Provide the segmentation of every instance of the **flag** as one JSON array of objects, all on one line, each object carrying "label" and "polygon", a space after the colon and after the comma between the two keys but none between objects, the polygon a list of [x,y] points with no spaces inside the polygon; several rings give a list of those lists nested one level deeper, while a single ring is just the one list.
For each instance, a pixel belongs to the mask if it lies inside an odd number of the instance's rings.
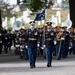
[{"label": "flag", "polygon": [[46,20],[45,19],[45,9],[41,10],[43,11],[37,13],[35,18],[34,21]]}]

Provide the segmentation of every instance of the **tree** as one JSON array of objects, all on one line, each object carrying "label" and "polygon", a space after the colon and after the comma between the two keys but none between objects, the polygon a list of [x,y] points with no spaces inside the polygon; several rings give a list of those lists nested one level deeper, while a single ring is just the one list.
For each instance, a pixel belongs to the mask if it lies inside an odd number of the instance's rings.
[{"label": "tree", "polygon": [[51,5],[53,5],[52,0],[49,1],[49,2],[46,0],[30,0],[30,7],[31,11],[36,12],[39,10],[40,10],[45,7],[46,8],[50,8]]},{"label": "tree", "polygon": [[69,0],[70,10],[70,18],[72,22],[72,27],[75,27],[75,0]]},{"label": "tree", "polygon": [[1,14],[1,8],[0,10],[0,27],[2,25],[2,21]]},{"label": "tree", "polygon": [[62,8],[68,8],[69,6],[69,0],[62,0]]},{"label": "tree", "polygon": [[2,28],[2,20],[1,13],[1,9],[3,6],[3,2],[4,1],[0,0],[0,31]]},{"label": "tree", "polygon": [[28,0],[23,0],[23,3],[26,3],[27,1]]},{"label": "tree", "polygon": [[21,4],[20,3],[20,0],[17,0],[17,5]]},{"label": "tree", "polygon": [[36,11],[40,10],[42,8],[43,2],[44,1],[38,0],[31,0],[30,3],[30,7],[31,11],[35,12]]}]

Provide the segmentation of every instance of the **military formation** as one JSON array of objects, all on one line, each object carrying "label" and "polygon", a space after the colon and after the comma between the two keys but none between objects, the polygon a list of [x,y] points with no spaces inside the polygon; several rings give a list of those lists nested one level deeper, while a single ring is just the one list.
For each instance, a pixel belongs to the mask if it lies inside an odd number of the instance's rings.
[{"label": "military formation", "polygon": [[0,54],[4,51],[7,55],[8,51],[11,51],[11,46],[13,45],[15,48],[14,52],[19,55],[21,59],[29,60],[30,69],[31,68],[35,68],[36,66],[36,60],[38,56],[39,58],[42,57],[46,59],[47,63],[47,67],[52,67],[52,57],[53,55],[57,57],[57,60],[61,60],[61,58],[67,58],[69,54],[74,54],[75,56],[75,28],[72,28],[72,27],[68,29],[67,30],[67,26],[63,26],[63,27],[60,26],[52,27],[52,22],[48,22],[41,28],[36,28],[36,23],[35,21],[31,21],[30,23],[29,21],[30,28],[28,29],[23,28],[23,27],[18,31],[14,30],[16,31],[12,34],[10,31],[6,30],[2,31],[4,32],[0,32]]}]

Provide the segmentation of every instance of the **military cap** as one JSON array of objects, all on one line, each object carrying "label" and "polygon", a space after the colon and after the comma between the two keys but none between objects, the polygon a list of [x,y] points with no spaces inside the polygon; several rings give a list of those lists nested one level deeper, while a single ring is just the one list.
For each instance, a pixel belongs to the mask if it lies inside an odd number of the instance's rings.
[{"label": "military cap", "polygon": [[29,24],[31,25],[35,24],[35,21],[30,21]]},{"label": "military cap", "polygon": [[47,26],[52,26],[52,22],[47,22]]}]

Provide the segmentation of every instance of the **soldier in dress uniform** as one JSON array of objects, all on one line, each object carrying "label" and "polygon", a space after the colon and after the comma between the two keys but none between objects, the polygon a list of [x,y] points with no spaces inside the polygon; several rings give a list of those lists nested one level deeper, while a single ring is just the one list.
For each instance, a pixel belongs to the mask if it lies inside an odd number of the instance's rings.
[{"label": "soldier in dress uniform", "polygon": [[42,49],[43,41],[43,28],[39,28],[39,41],[40,39],[38,46],[39,44],[38,48],[39,46],[38,53],[38,54],[40,57],[43,56],[43,47]]},{"label": "soldier in dress uniform", "polygon": [[0,55],[2,53],[2,49],[3,43],[3,36],[1,31],[0,34]]},{"label": "soldier in dress uniform", "polygon": [[44,47],[46,47],[46,57],[47,63],[47,67],[51,67],[52,65],[52,53],[54,49],[54,40],[55,34],[53,30],[52,29],[52,22],[48,22],[46,23],[47,25],[47,30],[45,32],[45,37],[44,41],[45,39]]},{"label": "soldier in dress uniform", "polygon": [[75,56],[75,28],[72,29],[71,27],[70,38],[71,36],[70,47],[69,51],[70,55],[72,52]]},{"label": "soldier in dress uniform", "polygon": [[65,26],[64,25],[63,30],[64,30],[63,33],[64,40],[62,41],[63,45],[62,53],[62,57],[65,58],[68,56],[69,46],[70,40],[71,40],[69,32],[67,31],[67,27]]},{"label": "soldier in dress uniform", "polygon": [[21,33],[20,38],[21,39],[20,42],[21,42],[20,45],[22,45],[23,49],[22,47],[23,50],[23,54],[20,53],[20,58],[26,58],[24,59],[28,60],[28,49],[26,48],[25,47],[26,44],[25,41],[26,30],[23,26],[20,30]]},{"label": "soldier in dress uniform", "polygon": [[3,39],[4,48],[6,55],[8,53],[7,49],[8,45],[8,39],[7,30],[4,30],[4,34]]},{"label": "soldier in dress uniform", "polygon": [[35,21],[32,21],[28,24],[30,24],[30,28],[26,31],[26,40],[28,48],[28,54],[29,58],[30,68],[35,68],[35,64],[37,56],[37,44],[39,36],[39,32],[38,31],[35,27]]},{"label": "soldier in dress uniform", "polygon": [[11,51],[12,41],[12,36],[13,36],[11,32],[10,31],[9,29],[8,31],[7,36],[8,42],[7,40],[8,44],[7,48],[10,52]]},{"label": "soldier in dress uniform", "polygon": [[62,38],[63,31],[61,30],[61,26],[57,26],[55,27],[56,29],[56,52],[57,60],[60,60],[61,58],[61,51],[62,41],[61,36]]},{"label": "soldier in dress uniform", "polygon": [[8,48],[10,52],[11,49],[12,43],[12,35],[9,31],[5,30],[4,37],[3,42],[4,40],[4,45],[5,53],[8,53]]}]

